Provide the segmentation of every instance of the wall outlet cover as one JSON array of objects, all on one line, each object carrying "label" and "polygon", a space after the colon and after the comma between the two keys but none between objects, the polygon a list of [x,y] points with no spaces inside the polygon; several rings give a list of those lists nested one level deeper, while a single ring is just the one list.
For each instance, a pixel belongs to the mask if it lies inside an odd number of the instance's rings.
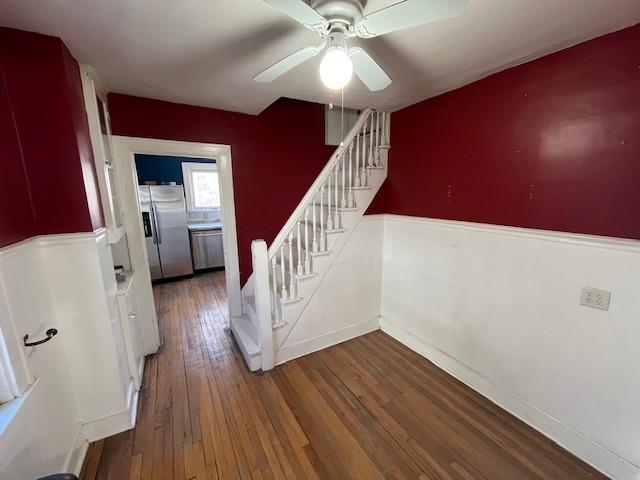
[{"label": "wall outlet cover", "polygon": [[610,306],[611,292],[604,290],[591,287],[583,287],[581,291],[580,304],[586,306],[603,310],[608,311]]}]

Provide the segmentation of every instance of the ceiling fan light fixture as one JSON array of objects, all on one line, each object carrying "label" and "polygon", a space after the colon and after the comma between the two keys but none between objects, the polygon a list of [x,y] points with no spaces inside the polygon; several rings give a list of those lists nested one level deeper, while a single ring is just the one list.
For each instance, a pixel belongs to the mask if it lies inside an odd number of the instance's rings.
[{"label": "ceiling fan light fixture", "polygon": [[331,89],[336,90],[344,88],[351,80],[353,73],[353,64],[345,48],[338,46],[333,46],[328,48],[321,62],[319,71],[321,79],[325,86]]}]

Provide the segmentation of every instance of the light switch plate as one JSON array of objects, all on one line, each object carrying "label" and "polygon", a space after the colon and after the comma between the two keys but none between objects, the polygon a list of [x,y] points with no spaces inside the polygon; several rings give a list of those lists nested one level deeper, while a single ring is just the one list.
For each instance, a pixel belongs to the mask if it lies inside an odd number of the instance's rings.
[{"label": "light switch plate", "polygon": [[581,292],[580,303],[582,305],[607,311],[609,310],[611,296],[611,292],[604,290],[591,287],[583,287]]}]

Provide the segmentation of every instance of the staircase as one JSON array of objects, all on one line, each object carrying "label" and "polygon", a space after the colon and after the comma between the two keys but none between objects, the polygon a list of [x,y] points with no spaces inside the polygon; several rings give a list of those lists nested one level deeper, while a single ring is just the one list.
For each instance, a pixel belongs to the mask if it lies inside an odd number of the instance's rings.
[{"label": "staircase", "polygon": [[250,370],[268,370],[280,362],[279,350],[350,237],[359,221],[375,196],[386,177],[390,132],[390,114],[370,109],[363,112],[354,126],[341,143],[273,242],[268,248],[263,240],[252,241],[253,273],[242,291],[243,316],[230,319],[232,331]]}]

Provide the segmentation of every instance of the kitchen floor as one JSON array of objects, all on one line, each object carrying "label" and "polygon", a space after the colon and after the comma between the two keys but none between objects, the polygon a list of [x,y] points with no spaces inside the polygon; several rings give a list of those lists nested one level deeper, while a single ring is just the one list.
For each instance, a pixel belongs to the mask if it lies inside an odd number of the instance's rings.
[{"label": "kitchen floor", "polygon": [[569,479],[606,478],[578,459],[396,341],[378,331],[288,363],[265,374],[248,372],[229,330],[224,272],[219,271],[154,286],[163,346],[157,355],[148,357],[136,428],[90,445],[81,478],[130,480],[167,479],[186,480],[287,478],[291,479],[404,478],[435,479]]}]

